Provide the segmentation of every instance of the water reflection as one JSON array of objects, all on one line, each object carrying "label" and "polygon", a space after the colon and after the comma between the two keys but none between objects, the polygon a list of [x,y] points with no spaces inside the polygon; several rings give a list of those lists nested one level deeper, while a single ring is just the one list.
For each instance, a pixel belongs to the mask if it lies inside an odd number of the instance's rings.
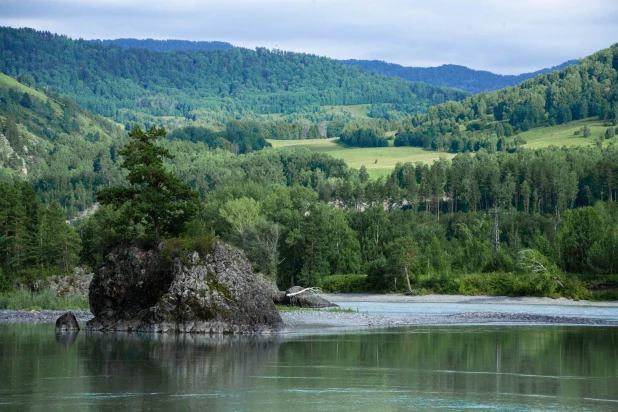
[{"label": "water reflection", "polygon": [[58,343],[66,346],[70,346],[75,343],[76,340],[79,332],[77,331],[56,331],[55,334],[56,338],[56,342],[58,342]]},{"label": "water reflection", "polygon": [[0,325],[0,359],[3,369],[0,379],[0,408],[60,410],[73,409],[108,410],[121,409],[184,410],[265,410],[274,411],[357,410],[460,409],[470,408],[563,410],[574,409],[615,410],[618,405],[618,328],[497,326],[493,327],[428,327],[353,333],[258,336],[220,336],[141,334],[80,334],[72,337],[54,336],[53,325]]}]

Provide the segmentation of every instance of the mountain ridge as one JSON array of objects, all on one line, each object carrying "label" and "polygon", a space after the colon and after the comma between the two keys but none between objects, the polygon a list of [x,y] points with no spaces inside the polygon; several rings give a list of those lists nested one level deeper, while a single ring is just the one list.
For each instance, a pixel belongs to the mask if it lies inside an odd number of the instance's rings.
[{"label": "mountain ridge", "polygon": [[[380,74],[397,77],[414,82],[421,82],[440,87],[456,88],[473,93],[498,90],[505,87],[514,86],[528,79],[578,63],[578,60],[570,60],[558,65],[516,75],[504,75],[485,70],[478,70],[456,64],[445,64],[433,67],[424,67],[406,66],[381,60],[346,59],[342,60],[335,59],[341,64],[353,66],[359,66],[368,71],[376,70]],[[189,51],[228,50],[239,47],[226,42],[218,41],[199,41],[172,39],[160,40],[151,39],[120,38],[103,40],[95,39],[90,41],[108,46],[112,45],[124,48],[137,48],[160,52],[175,51]]]},{"label": "mountain ridge", "polygon": [[314,55],[270,50],[263,48],[254,50],[235,48],[227,50],[155,52],[145,49],[128,49],[113,47],[36,30],[0,27],[0,63],[4,73],[13,77],[29,74],[39,83],[67,95],[84,108],[126,124],[160,124],[173,128],[179,125],[166,123],[172,117],[183,125],[190,125],[198,118],[204,123],[219,124],[240,118],[314,121],[330,120],[329,115],[319,111],[321,106],[369,104],[384,104],[399,105],[400,112],[407,114],[424,112],[429,106],[451,100],[460,100],[470,95],[460,90],[443,88],[365,72],[357,68],[342,65],[335,60]]},{"label": "mountain ridge", "polygon": [[504,75],[482,70],[476,70],[465,66],[453,64],[446,64],[434,67],[408,67],[379,60],[366,60],[348,59],[346,60],[337,60],[342,64],[361,67],[366,70],[370,71],[374,70],[379,73],[385,75],[399,77],[409,81],[421,82],[442,87],[458,88],[475,94],[487,91],[493,91],[508,87],[515,86],[526,80],[533,78],[540,74],[544,74],[579,63],[577,60],[570,60],[559,65],[538,70],[534,72],[524,73],[517,75]]}]

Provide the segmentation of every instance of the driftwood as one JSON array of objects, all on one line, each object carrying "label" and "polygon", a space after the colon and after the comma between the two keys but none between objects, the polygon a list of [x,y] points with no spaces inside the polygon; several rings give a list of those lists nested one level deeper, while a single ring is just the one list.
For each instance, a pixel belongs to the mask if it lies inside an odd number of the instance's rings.
[{"label": "driftwood", "polygon": [[303,293],[312,294],[322,294],[322,289],[317,287],[309,287],[311,288],[306,288],[299,291],[297,291],[290,293],[286,293],[287,298],[288,297],[292,297],[303,294]]},{"label": "driftwood", "polygon": [[315,287],[303,288],[296,286],[298,287],[293,287],[287,290],[284,299],[284,303],[293,306],[313,308],[336,307],[337,305],[332,304],[321,296],[322,292],[321,288]]}]

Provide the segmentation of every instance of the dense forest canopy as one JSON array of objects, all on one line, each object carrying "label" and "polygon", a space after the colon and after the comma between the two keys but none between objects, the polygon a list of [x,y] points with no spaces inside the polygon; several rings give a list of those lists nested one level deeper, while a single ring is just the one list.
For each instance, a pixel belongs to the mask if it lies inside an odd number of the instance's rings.
[{"label": "dense forest canopy", "polygon": [[[82,109],[69,98],[44,89],[45,93],[35,90],[0,73],[0,181],[29,180],[36,191],[47,204],[59,203],[70,218],[94,205],[96,192],[103,188],[121,184],[124,176],[119,167],[119,151],[127,139],[125,131],[111,121]],[[224,132],[213,132],[210,128],[194,127],[178,129],[169,135],[167,139],[199,143],[197,153],[219,148],[238,154],[258,150],[271,146],[262,136],[258,127],[263,124],[253,121],[231,121]],[[19,80],[29,84],[29,79],[25,76]]]},{"label": "dense forest canopy", "polygon": [[451,64],[447,64],[436,67],[406,67],[396,64],[375,60],[339,60],[343,64],[362,67],[367,70],[390,76],[396,76],[410,81],[427,83],[431,85],[461,89],[475,94],[515,86],[524,81],[535,77],[539,75],[562,69],[571,65],[577,64],[578,60],[571,60],[556,66],[529,73],[524,73],[517,75],[501,75],[486,71],[471,69],[467,67]]},{"label": "dense forest canopy", "polygon": [[569,66],[561,70],[538,76],[515,87],[479,94],[459,102],[449,102],[429,108],[426,114],[419,114],[404,120],[394,145],[403,146],[418,146],[430,149],[457,152],[476,151],[482,148],[494,150],[498,147],[513,146],[513,141],[505,139],[535,127],[556,125],[590,117],[596,117],[615,127],[618,120],[618,44],[579,61],[578,65]]},{"label": "dense forest canopy", "polygon": [[67,95],[84,108],[124,123],[164,122],[170,116],[186,119],[185,123],[200,119],[205,122],[224,122],[229,119],[318,113],[321,106],[383,103],[404,105],[408,113],[423,113],[429,106],[451,100],[461,100],[467,96],[466,92],[416,83],[364,71],[360,68],[345,66],[332,59],[311,55],[259,48],[255,50],[237,48],[226,50],[157,52],[144,49],[127,49],[84,41],[30,29],[14,29],[5,27],[0,29],[0,62],[4,73],[14,77],[30,74],[38,84],[52,87],[56,91]]}]

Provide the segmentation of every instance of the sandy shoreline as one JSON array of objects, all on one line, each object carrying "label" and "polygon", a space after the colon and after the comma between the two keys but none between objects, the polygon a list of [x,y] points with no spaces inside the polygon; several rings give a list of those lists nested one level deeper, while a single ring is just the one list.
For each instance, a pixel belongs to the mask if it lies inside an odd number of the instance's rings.
[{"label": "sandy shoreline", "polygon": [[407,296],[402,294],[326,294],[322,295],[329,301],[340,302],[367,302],[390,303],[446,303],[469,304],[504,304],[527,305],[578,306],[618,307],[618,301],[605,301],[601,302],[580,300],[579,301],[563,298],[554,299],[545,297],[541,298],[537,297],[516,297],[492,296],[441,295]]}]

